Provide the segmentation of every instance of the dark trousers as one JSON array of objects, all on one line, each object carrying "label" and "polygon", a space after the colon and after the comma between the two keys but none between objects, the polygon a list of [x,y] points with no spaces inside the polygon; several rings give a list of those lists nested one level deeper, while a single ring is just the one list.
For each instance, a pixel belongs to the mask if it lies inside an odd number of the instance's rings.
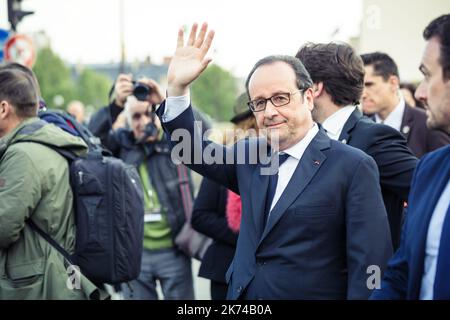
[{"label": "dark trousers", "polygon": [[142,257],[141,272],[138,278],[130,282],[131,289],[126,285],[122,286],[124,297],[126,299],[149,300],[155,300],[159,299],[156,288],[158,280],[160,283],[163,295],[165,300],[195,300],[191,267],[191,259],[174,248],[161,250],[150,250],[144,249]]},{"label": "dark trousers", "polygon": [[227,291],[228,287],[227,284],[211,280],[211,284],[210,288],[211,294],[211,300],[226,300]]}]

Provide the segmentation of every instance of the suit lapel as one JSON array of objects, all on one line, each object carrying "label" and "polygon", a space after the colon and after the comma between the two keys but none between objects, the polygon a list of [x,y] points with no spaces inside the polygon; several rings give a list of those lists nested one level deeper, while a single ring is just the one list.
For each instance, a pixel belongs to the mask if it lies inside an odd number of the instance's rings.
[{"label": "suit lapel", "polygon": [[326,159],[326,157],[321,150],[329,148],[330,144],[330,140],[326,134],[320,130],[305,151],[290,180],[284,191],[271,212],[267,223],[262,235],[258,246],[260,245],[267,235],[273,228],[289,207],[303,191],[307,186],[315,175]]},{"label": "suit lapel", "polygon": [[251,204],[253,220],[255,224],[257,239],[261,236],[263,225],[263,221],[265,206],[265,202],[269,181],[269,175],[261,175],[261,169],[265,167],[264,165],[258,165],[252,176],[251,187],[250,192]]},{"label": "suit lapel", "polygon": [[403,134],[407,141],[409,141],[409,137],[414,120],[413,117],[412,113],[410,109],[411,107],[406,104],[405,105],[405,106],[401,124],[400,128],[400,132]]},{"label": "suit lapel", "polygon": [[350,133],[362,117],[363,116],[361,112],[356,108],[352,113],[344,125],[343,130],[342,128],[341,134],[338,140],[343,143],[349,144],[350,138],[351,138]]}]

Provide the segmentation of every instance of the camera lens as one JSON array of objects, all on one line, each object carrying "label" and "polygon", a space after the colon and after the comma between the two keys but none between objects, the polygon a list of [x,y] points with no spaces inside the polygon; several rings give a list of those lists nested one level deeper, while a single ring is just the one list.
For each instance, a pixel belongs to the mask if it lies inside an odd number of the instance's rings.
[{"label": "camera lens", "polygon": [[149,94],[150,94],[151,90],[148,86],[142,83],[136,82],[135,81],[133,91],[133,95],[140,101],[146,101]]}]

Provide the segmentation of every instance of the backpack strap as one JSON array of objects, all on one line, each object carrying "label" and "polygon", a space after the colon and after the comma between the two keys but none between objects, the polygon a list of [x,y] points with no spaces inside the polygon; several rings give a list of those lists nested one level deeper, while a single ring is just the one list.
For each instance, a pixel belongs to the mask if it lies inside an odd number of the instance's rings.
[{"label": "backpack strap", "polygon": [[[43,145],[57,152],[65,158],[70,161],[72,161],[78,158],[76,154],[67,150],[62,149],[46,143],[47,142],[30,140],[24,139],[26,140],[20,140],[16,142],[12,143],[14,144],[24,142],[35,143]],[[47,122],[43,120],[39,120],[25,126],[17,132],[17,135],[21,134],[28,135],[26,134],[31,134],[42,128],[43,126],[48,125],[48,122]]]},{"label": "backpack strap", "polygon": [[[34,223],[30,217],[26,222],[30,227],[33,230],[43,237],[47,242],[51,245],[61,254],[66,258],[69,263],[73,265],[71,258],[68,252],[57,243],[53,238],[40,228]],[[22,140],[15,143],[28,142],[35,143],[45,145],[45,146],[54,150],[64,157],[69,161],[72,161],[76,159],[76,156],[72,153],[66,150],[59,149],[50,145],[41,142],[29,140]]]},{"label": "backpack strap", "polygon": [[38,144],[43,145],[55,151],[59,154],[65,158],[70,162],[71,162],[78,158],[78,156],[72,152],[61,148],[56,147],[52,145],[48,144],[44,142],[31,140],[21,140],[16,142],[13,144],[25,142],[34,143]]},{"label": "backpack strap", "polygon": [[190,188],[189,181],[186,168],[184,165],[180,164],[181,165],[177,165],[177,170],[180,190],[181,192],[183,207],[185,214],[186,222],[190,221],[191,218],[193,205],[192,204],[192,194]]},{"label": "backpack strap", "polygon": [[59,110],[48,110],[46,111],[42,111],[38,113],[38,117],[49,123],[53,123],[55,125],[59,127],[63,130],[75,136],[82,138],[88,146],[90,150],[101,151],[105,148],[102,147],[100,139],[92,134],[88,128],[79,122],[71,115],[66,112]]},{"label": "backpack strap", "polygon": [[49,235],[35,224],[30,218],[26,220],[27,224],[31,227],[30,228],[36,232],[42,237],[51,245],[62,255],[66,258],[69,263],[73,265],[73,263],[70,254],[61,246]]}]

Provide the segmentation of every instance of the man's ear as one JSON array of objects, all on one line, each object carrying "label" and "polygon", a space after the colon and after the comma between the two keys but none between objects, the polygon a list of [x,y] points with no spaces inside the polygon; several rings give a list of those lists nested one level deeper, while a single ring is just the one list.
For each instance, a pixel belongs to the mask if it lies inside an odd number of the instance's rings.
[{"label": "man's ear", "polygon": [[306,102],[310,111],[314,108],[314,104],[315,94],[314,87],[313,87],[306,89],[303,95],[304,99]]},{"label": "man's ear", "polygon": [[394,75],[391,75],[388,80],[389,83],[391,87],[393,92],[397,92],[399,90],[400,86],[400,81],[398,77]]},{"label": "man's ear", "polygon": [[313,95],[314,99],[318,98],[322,93],[324,89],[324,85],[323,82],[317,82],[319,83],[314,83],[312,89],[313,87]]},{"label": "man's ear", "polygon": [[5,119],[10,115],[12,111],[12,107],[9,103],[9,102],[5,100],[1,100],[3,101],[0,101],[0,119],[4,120]]}]

